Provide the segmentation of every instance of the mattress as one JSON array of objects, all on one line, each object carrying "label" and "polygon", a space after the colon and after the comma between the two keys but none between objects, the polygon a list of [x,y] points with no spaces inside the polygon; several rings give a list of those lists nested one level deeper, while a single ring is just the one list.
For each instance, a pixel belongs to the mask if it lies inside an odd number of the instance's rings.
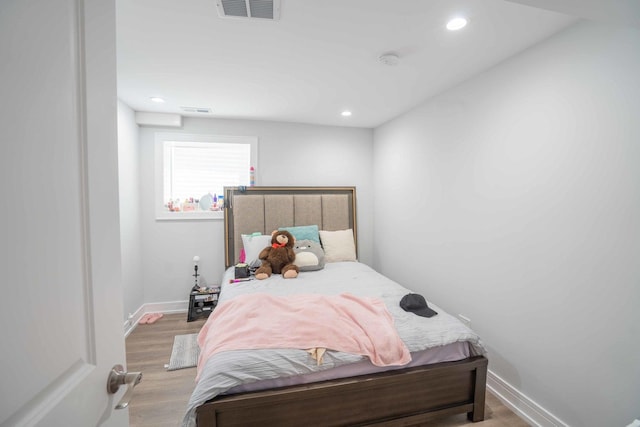
[{"label": "mattress", "polygon": [[[403,310],[398,302],[411,291],[392,281],[364,264],[356,262],[327,263],[323,270],[300,273],[296,279],[284,279],[279,275],[274,275],[265,280],[229,283],[233,276],[233,268],[228,268],[223,277],[219,305],[241,295],[266,293],[277,296],[287,296],[304,294],[335,295],[347,292],[358,297],[376,297],[382,299],[391,315],[399,335],[411,353],[411,361],[408,365],[379,368],[375,366],[364,356],[329,350],[325,353],[322,364],[318,365],[304,349],[267,349],[226,351],[215,354],[199,367],[201,374],[189,402],[183,422],[184,427],[195,427],[195,408],[218,395],[260,390],[290,385],[314,382],[441,362],[461,360],[471,356],[483,355],[487,352],[477,334],[429,300],[425,294],[429,306],[439,313],[431,318],[422,317]],[[211,325],[215,328],[225,325]]]}]

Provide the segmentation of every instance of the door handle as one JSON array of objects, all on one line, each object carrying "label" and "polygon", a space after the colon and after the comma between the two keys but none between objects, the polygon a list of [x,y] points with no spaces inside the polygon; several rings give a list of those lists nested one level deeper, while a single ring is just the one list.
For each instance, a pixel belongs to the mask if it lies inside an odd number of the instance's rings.
[{"label": "door handle", "polygon": [[110,372],[108,377],[107,388],[108,393],[115,394],[119,389],[121,385],[127,385],[127,389],[120,401],[116,406],[115,409],[123,409],[128,406],[132,396],[134,387],[142,381],[142,372],[132,372],[128,374],[121,365],[115,365]]}]

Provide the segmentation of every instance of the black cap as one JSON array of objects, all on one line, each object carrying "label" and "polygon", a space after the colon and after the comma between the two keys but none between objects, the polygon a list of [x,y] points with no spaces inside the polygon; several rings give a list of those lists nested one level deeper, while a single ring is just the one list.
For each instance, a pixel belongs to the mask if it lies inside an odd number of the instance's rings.
[{"label": "black cap", "polygon": [[406,295],[401,299],[400,303],[400,307],[406,311],[415,313],[417,315],[425,317],[431,317],[437,314],[437,312],[428,307],[427,303],[425,299],[422,295],[411,293]]}]

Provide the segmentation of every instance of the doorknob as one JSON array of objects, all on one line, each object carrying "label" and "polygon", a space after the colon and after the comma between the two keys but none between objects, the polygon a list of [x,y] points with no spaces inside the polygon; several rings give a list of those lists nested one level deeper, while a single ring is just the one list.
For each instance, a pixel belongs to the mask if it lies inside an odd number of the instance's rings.
[{"label": "doorknob", "polygon": [[119,390],[120,386],[126,384],[128,388],[120,401],[116,406],[115,409],[123,409],[128,406],[132,396],[134,387],[142,381],[142,372],[132,372],[128,374],[121,365],[115,365],[109,373],[107,385],[107,390],[110,394],[114,394]]}]

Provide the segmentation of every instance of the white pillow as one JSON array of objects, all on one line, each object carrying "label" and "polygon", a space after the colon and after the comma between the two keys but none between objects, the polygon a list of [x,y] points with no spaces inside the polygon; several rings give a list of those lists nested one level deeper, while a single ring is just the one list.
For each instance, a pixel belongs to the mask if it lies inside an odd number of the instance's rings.
[{"label": "white pillow", "polygon": [[258,267],[261,265],[261,261],[258,257],[261,251],[265,248],[271,245],[272,235],[262,235],[258,234],[248,235],[242,235],[243,246],[245,253],[245,263],[252,267]]},{"label": "white pillow", "polygon": [[356,261],[356,254],[353,231],[351,228],[346,230],[332,231],[319,230],[321,242],[325,253],[325,261],[328,262],[351,261]]}]

